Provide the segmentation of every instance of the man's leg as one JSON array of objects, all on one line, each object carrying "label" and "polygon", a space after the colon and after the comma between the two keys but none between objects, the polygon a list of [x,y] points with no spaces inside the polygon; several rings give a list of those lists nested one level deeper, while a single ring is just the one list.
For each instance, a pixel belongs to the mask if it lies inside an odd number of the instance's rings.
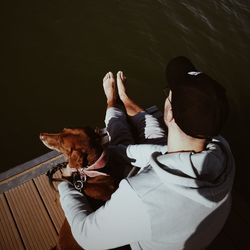
[{"label": "man's leg", "polygon": [[107,108],[106,112],[105,121],[106,127],[110,138],[110,144],[113,145],[123,144],[124,145],[134,144],[134,141],[133,136],[131,132],[130,127],[127,121],[127,118],[123,111],[118,108],[117,105],[117,100],[116,91],[115,80],[113,75],[111,71],[104,76],[103,83],[104,92],[107,98]]},{"label": "man's leg", "polygon": [[118,93],[120,98],[123,103],[126,110],[127,115],[132,117],[141,112],[145,110],[139,106],[127,95],[125,86],[126,78],[123,72],[121,71],[120,70],[117,74],[117,81]]},{"label": "man's leg", "polygon": [[115,80],[112,73],[110,72],[106,74],[103,80],[103,86],[105,94],[107,98],[107,107],[105,119],[106,128],[109,135],[109,144],[108,148],[109,154],[109,159],[111,163],[109,166],[111,171],[113,175],[117,177],[117,179],[121,179],[127,177],[132,168],[131,162],[128,158],[126,152],[127,145],[134,144],[134,140],[133,136],[131,132],[131,127],[128,123],[126,114],[122,110],[117,107],[117,99],[115,86]]},{"label": "man's leg", "polygon": [[147,113],[144,109],[139,106],[127,95],[125,86],[126,78],[122,71],[117,72],[117,82],[118,92],[119,96],[125,107],[127,113],[132,123],[136,130],[135,136],[136,138],[136,143],[155,144],[159,144],[163,145],[166,144],[166,133],[160,124],[160,122],[152,115]]}]

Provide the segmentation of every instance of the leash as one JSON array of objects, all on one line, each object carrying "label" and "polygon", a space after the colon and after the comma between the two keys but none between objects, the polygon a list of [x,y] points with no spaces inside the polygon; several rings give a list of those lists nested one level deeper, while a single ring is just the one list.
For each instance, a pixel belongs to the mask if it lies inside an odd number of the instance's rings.
[{"label": "leash", "polygon": [[80,192],[82,192],[84,188],[84,183],[86,182],[87,178],[87,176],[80,173],[82,172],[79,171],[73,172],[71,176],[69,177],[65,177],[57,178],[53,177],[56,173],[56,172],[60,171],[61,175],[63,174],[62,169],[67,167],[68,162],[62,162],[64,163],[60,163],[48,170],[46,174],[48,177],[49,182],[51,187],[57,192],[58,192],[53,183],[54,182],[61,182],[66,180],[73,184],[74,188]]},{"label": "leash", "polygon": [[[108,155],[106,150],[104,150],[99,158],[92,165],[88,166],[85,168],[80,168],[78,169],[74,172],[72,172],[72,175],[68,177],[64,177],[62,174],[63,174],[62,169],[67,167],[68,162],[66,162],[60,163],[53,167],[49,170],[48,169],[47,174],[49,181],[50,185],[52,186],[54,190],[58,191],[53,184],[53,182],[55,182],[68,181],[73,184],[74,188],[80,192],[82,192],[84,188],[84,185],[87,180],[87,177],[94,177],[102,175],[103,176],[108,176],[108,174],[98,171],[95,170],[99,169],[104,168],[108,160]],[[61,173],[62,177],[60,178],[53,178],[54,174],[58,171],[62,172]]]}]

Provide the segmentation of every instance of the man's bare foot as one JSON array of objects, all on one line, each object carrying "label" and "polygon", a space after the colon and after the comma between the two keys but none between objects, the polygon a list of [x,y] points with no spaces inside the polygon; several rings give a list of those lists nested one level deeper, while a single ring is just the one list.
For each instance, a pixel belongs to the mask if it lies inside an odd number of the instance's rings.
[{"label": "man's bare foot", "polygon": [[126,93],[125,82],[126,82],[126,78],[123,72],[122,71],[118,71],[117,76],[117,84],[118,92],[119,96],[125,107],[126,111],[129,116],[133,116],[142,111],[144,110],[136,104],[132,99],[130,99]]},{"label": "man's bare foot", "polygon": [[115,106],[116,104],[116,95],[115,84],[115,80],[112,72],[109,72],[104,76],[103,80],[103,84],[104,92],[106,96],[107,100],[107,106],[110,107]]},{"label": "man's bare foot", "polygon": [[126,77],[122,71],[118,71],[117,74],[117,81],[118,93],[120,98],[123,102],[127,100],[125,99],[128,99],[128,97],[126,93],[125,85],[124,85],[126,81]]}]

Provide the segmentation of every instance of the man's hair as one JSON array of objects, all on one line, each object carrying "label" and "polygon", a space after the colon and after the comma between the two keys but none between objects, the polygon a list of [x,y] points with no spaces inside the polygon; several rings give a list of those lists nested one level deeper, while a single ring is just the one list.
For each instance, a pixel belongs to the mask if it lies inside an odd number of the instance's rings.
[{"label": "man's hair", "polygon": [[204,73],[198,72],[189,59],[183,56],[174,58],[170,61],[166,68],[166,76],[168,83],[168,85],[172,92],[172,101],[171,99],[173,114],[174,118],[177,124],[186,134],[196,138],[210,138],[219,134],[227,118],[229,110],[227,97],[226,96],[226,92],[223,86],[213,79]]}]

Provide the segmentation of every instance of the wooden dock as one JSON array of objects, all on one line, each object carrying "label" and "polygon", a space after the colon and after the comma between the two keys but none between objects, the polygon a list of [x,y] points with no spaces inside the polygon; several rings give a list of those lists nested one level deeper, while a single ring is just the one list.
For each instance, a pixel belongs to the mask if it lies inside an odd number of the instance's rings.
[{"label": "wooden dock", "polygon": [[63,156],[53,151],[32,161],[26,163],[8,171],[0,174],[0,188],[1,192],[0,197],[0,249],[5,250],[14,249],[50,249],[56,245],[58,233],[64,219],[64,215],[59,203],[58,194],[49,184],[48,179],[45,173],[53,165],[63,161]]},{"label": "wooden dock", "polygon": [[[0,174],[0,250],[18,250],[16,249],[45,250],[50,249],[56,245],[58,233],[64,219],[64,215],[59,203],[58,194],[49,184],[45,173],[53,166],[64,161],[63,156],[55,151],[52,151],[44,155]],[[241,250],[250,249],[250,205],[245,202],[244,198],[234,190],[233,193],[233,204],[231,212],[227,221],[222,231],[207,250]]]}]

